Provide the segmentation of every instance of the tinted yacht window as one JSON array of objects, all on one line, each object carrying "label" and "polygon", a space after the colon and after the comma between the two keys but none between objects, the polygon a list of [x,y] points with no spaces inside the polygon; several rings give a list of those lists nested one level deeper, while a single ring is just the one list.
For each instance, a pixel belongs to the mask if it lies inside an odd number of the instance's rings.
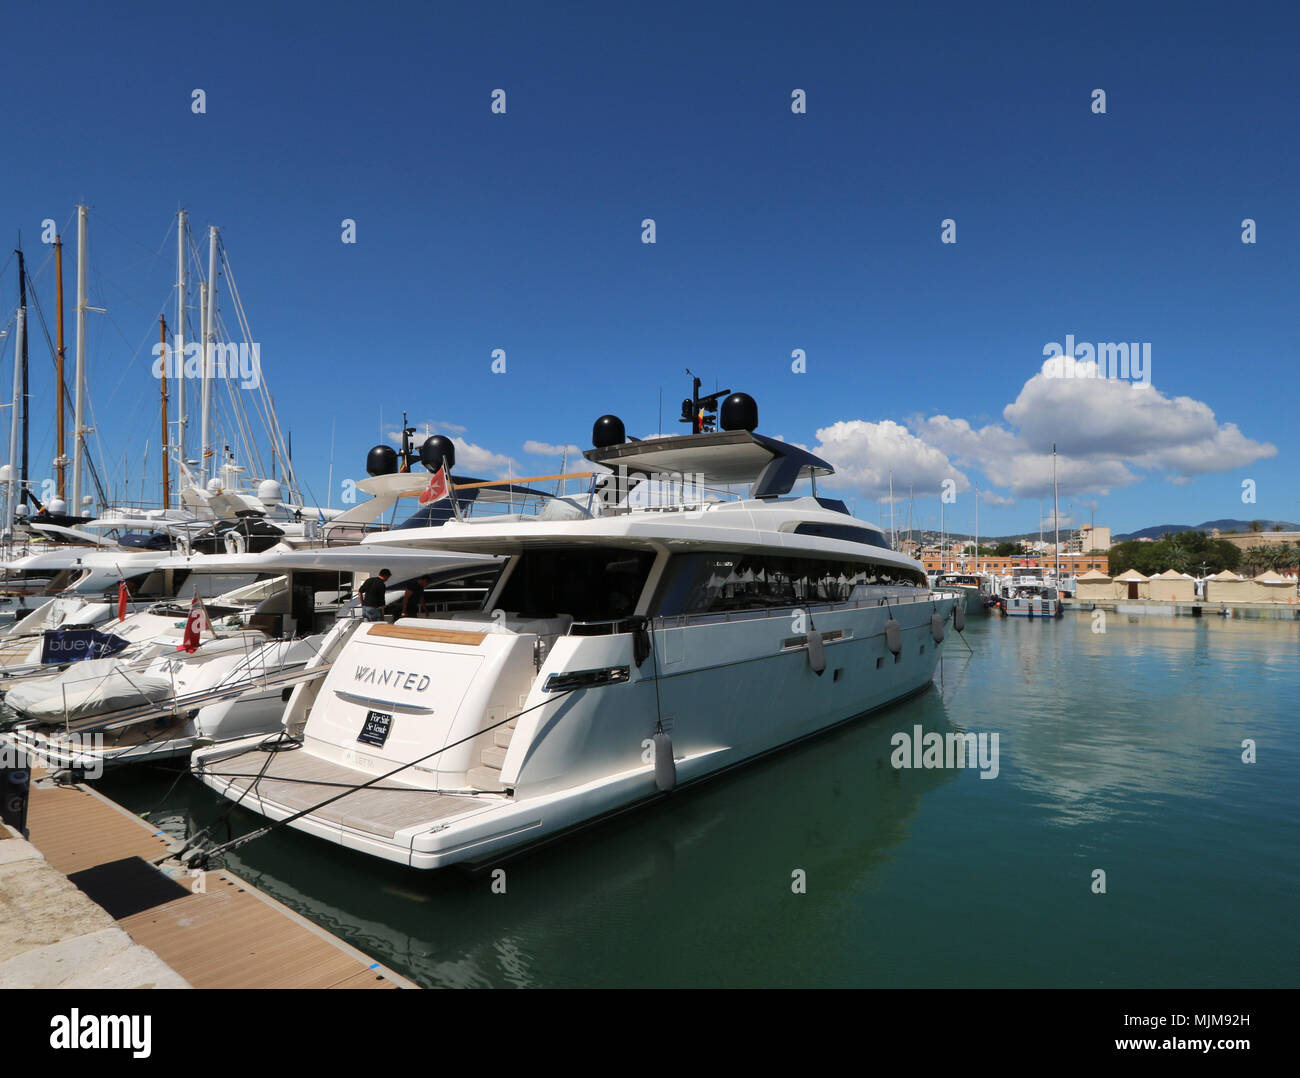
[{"label": "tinted yacht window", "polygon": [[885,549],[891,549],[888,541],[883,534],[866,528],[835,524],[805,522],[796,526],[794,530],[795,534],[804,534],[836,539],[870,545]]},{"label": "tinted yacht window", "polygon": [[531,549],[517,555],[500,597],[493,602],[496,608],[528,618],[542,618],[568,613],[576,621],[600,621],[626,617],[633,613],[655,556],[652,552],[618,549],[573,548],[569,549]]},{"label": "tinted yacht window", "polygon": [[873,587],[925,587],[924,575],[917,569],[870,562],[740,553],[697,554],[675,555],[670,561],[655,599],[653,613],[666,616],[759,609],[871,597],[861,589]]}]

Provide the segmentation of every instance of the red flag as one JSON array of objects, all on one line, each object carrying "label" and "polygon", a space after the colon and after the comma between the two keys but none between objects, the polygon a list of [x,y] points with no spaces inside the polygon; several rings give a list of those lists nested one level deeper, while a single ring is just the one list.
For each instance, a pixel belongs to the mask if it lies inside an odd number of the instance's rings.
[{"label": "red flag", "polygon": [[189,614],[186,622],[183,639],[177,650],[182,650],[192,654],[199,647],[201,631],[211,631],[209,621],[196,586]]},{"label": "red flag", "polygon": [[125,579],[119,582],[118,603],[118,613],[119,621],[124,621],[127,613],[129,592]]},{"label": "red flag", "polygon": [[424,491],[419,495],[418,504],[422,506],[442,500],[448,496],[448,485],[444,467],[440,466],[438,470],[432,474],[428,485]]}]

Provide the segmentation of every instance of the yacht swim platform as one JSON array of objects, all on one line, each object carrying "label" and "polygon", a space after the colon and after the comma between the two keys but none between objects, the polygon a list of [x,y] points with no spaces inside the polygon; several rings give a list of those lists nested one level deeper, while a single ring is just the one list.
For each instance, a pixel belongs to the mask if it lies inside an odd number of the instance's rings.
[{"label": "yacht swim platform", "polygon": [[437,825],[438,820],[480,812],[504,801],[501,795],[478,791],[455,793],[429,790],[402,784],[396,777],[358,789],[358,771],[294,749],[269,752],[239,748],[224,757],[214,753],[204,761],[204,777],[225,786],[224,795],[244,806],[272,815],[267,809],[292,812],[310,811],[312,820],[342,829],[358,830],[392,841],[400,831]]}]

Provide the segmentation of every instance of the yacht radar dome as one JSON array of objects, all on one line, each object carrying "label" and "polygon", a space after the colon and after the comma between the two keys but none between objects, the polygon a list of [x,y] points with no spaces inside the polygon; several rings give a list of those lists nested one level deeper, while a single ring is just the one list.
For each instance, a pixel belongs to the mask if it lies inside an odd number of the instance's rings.
[{"label": "yacht radar dome", "polygon": [[259,483],[257,491],[257,499],[268,508],[274,508],[283,500],[283,492],[281,484],[277,481],[272,479],[265,479]]},{"label": "yacht radar dome", "polygon": [[368,474],[373,477],[394,474],[398,469],[398,460],[396,450],[386,445],[376,445],[369,450],[366,460],[366,469]]},{"label": "yacht radar dome", "polygon": [[436,472],[444,463],[449,473],[455,463],[455,450],[453,440],[441,435],[433,435],[426,439],[420,449],[420,460],[430,472]]},{"label": "yacht radar dome", "polygon": [[221,479],[214,477],[209,479],[206,488],[208,493],[214,495],[222,493],[223,485]]},{"label": "yacht radar dome", "polygon": [[46,507],[48,514],[66,514],[67,510],[67,505],[65,501],[56,497],[47,503]]},{"label": "yacht radar dome", "polygon": [[722,402],[719,413],[720,425],[725,431],[744,430],[752,433],[758,427],[758,411],[756,402],[750,395],[737,392],[728,397]]},{"label": "yacht radar dome", "polygon": [[624,424],[620,418],[614,415],[606,414],[598,418],[593,425],[592,442],[593,446],[601,449],[623,444],[627,442]]}]

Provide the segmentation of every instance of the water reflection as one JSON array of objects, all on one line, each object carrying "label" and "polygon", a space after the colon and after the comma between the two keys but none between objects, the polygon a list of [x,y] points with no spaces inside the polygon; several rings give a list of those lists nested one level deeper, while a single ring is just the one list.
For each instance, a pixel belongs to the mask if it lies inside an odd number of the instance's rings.
[{"label": "water reflection", "polygon": [[[932,691],[916,699],[595,828],[504,864],[505,894],[494,893],[491,871],[423,873],[374,860],[294,832],[276,832],[234,853],[228,862],[233,871],[359,948],[424,985],[449,987],[608,984],[736,983],[725,956],[751,953],[756,939],[794,955],[818,934],[818,925],[836,916],[842,898],[870,887],[874,872],[907,837],[907,824],[924,796],[955,776],[942,770],[895,770],[889,762],[895,730],[952,731],[942,694]],[[190,833],[218,814],[223,805],[192,780],[177,790],[157,823],[170,833]],[[108,777],[103,792],[128,804],[150,801],[140,778]],[[237,809],[230,819],[234,835],[257,827],[258,818]],[[805,873],[807,894],[792,891],[795,870]]]},{"label": "water reflection", "polygon": [[[1253,779],[1240,768],[1241,741],[1280,721],[1285,708],[1283,686],[1296,687],[1298,624],[1179,618],[1108,618],[1105,633],[1093,633],[1088,619],[1074,615],[1062,622],[1031,624],[993,620],[980,627],[980,647],[996,655],[995,664],[1014,673],[964,717],[989,729],[1003,729],[1004,766],[1017,784],[1035,795],[1037,805],[1063,827],[1102,822],[1118,812],[1142,813],[1172,797],[1220,798],[1226,786]],[[986,683],[988,668],[968,669],[967,678]]]}]

